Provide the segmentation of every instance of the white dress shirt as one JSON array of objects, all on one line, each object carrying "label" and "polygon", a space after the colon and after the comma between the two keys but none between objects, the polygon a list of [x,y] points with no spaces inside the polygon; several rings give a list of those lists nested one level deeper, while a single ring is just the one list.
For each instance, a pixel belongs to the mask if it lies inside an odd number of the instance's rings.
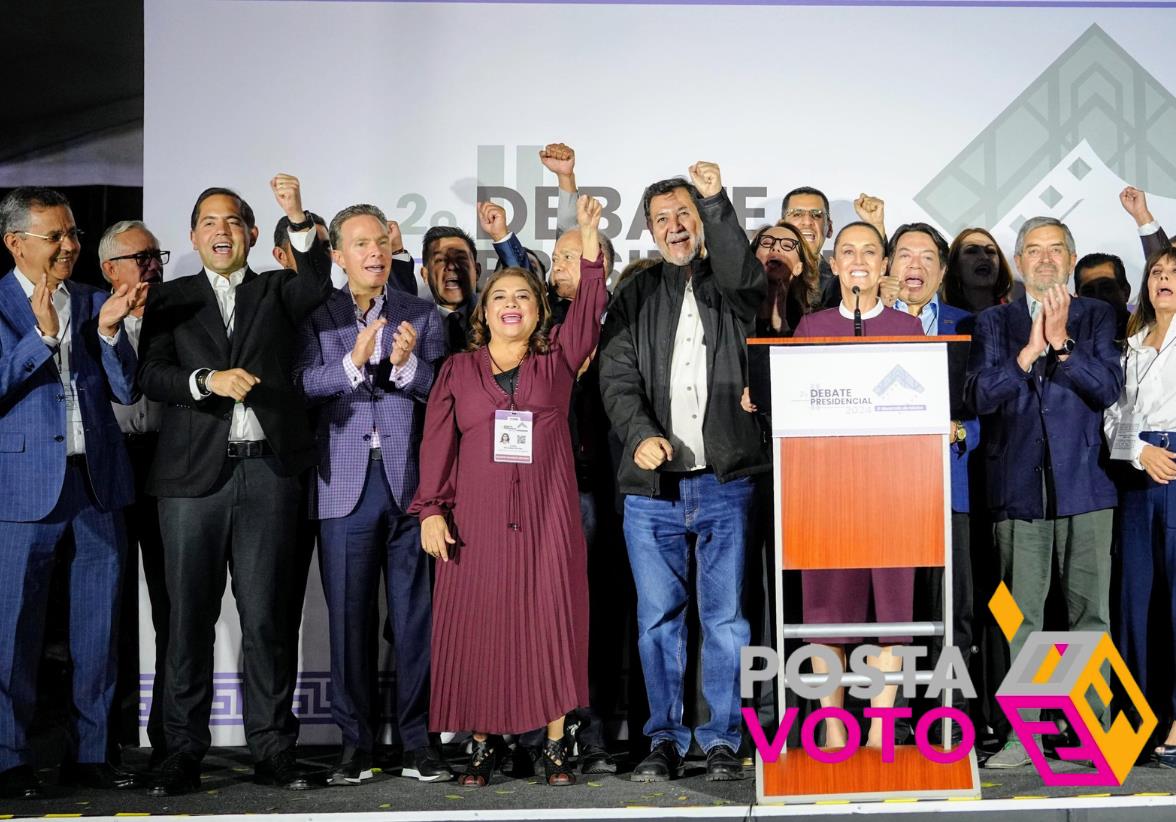
[{"label": "white dress shirt", "polygon": [[[1118,401],[1104,412],[1104,429],[1109,443],[1114,443],[1120,422],[1126,414],[1133,412],[1141,423],[1141,431],[1176,432],[1176,364],[1173,360],[1173,350],[1176,346],[1176,322],[1169,327],[1159,351],[1142,343],[1151,329],[1144,329],[1127,339],[1127,349],[1122,360],[1125,372],[1124,389]],[[1139,457],[1146,443],[1140,439],[1133,441],[1131,461],[1135,468],[1143,470]],[[1169,450],[1176,446],[1175,441]]]},{"label": "white dress shirt", "polygon": [[670,442],[673,449],[673,457],[666,466],[667,471],[690,471],[707,467],[703,430],[708,395],[706,350],[702,323],[693,290],[693,283],[691,279],[686,286],[673,346],[670,375]]},{"label": "white dress shirt", "polygon": [[[58,332],[56,337],[41,333],[42,340],[54,351],[54,359],[62,386],[66,411],[65,441],[67,456],[85,454],[84,424],[76,390],[76,379],[71,366],[72,334],[72,315],[69,290],[63,281],[52,293],[51,300],[58,317]],[[16,279],[31,302],[35,286],[33,280],[17,268],[19,275]],[[104,343],[113,346],[118,340],[118,332],[112,337],[99,336]]]},{"label": "white dress shirt", "polygon": [[[246,266],[225,277],[205,268],[204,272],[212,286],[227,336],[231,339],[235,325],[235,291],[244,279]],[[235,402],[232,414],[229,435],[229,442],[265,440],[265,434],[255,413],[242,402]],[[292,247],[301,252],[306,252],[312,244],[315,234],[313,228],[303,231],[288,231]],[[200,392],[195,379],[201,369],[196,369],[189,377],[189,389],[193,399],[198,401],[207,398],[211,392]]]},{"label": "white dress shirt", "polygon": [[[226,277],[211,271],[206,268],[204,272],[213,290],[227,336],[231,339],[235,326],[235,291],[244,279],[246,268],[242,267]],[[265,434],[255,412],[242,402],[235,402],[230,422],[229,442],[265,440]],[[211,392],[200,392],[195,378],[200,371],[194,371],[189,377],[189,387],[194,400],[200,400],[209,396]]]},{"label": "white dress shirt", "polygon": [[[344,355],[342,363],[353,391],[365,382],[371,383],[374,373],[374,368],[379,365],[383,357],[382,352],[385,328],[377,330],[375,346],[372,354],[368,361],[369,368],[366,374],[360,371],[353,363],[350,352]],[[369,322],[375,321],[382,313],[387,294],[386,285],[384,291],[374,299],[366,312],[361,310],[352,297],[358,331],[362,332]],[[417,357],[411,351],[408,359],[403,366],[391,366],[390,379],[396,387],[402,389],[410,383],[415,375],[417,367]],[[380,449],[380,438],[373,419],[373,428],[371,432],[370,449]]]}]

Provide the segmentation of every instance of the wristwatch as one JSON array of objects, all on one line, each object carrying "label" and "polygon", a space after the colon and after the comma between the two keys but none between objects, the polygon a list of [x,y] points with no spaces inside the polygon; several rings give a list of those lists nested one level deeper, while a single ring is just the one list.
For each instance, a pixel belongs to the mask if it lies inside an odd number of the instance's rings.
[{"label": "wristwatch", "polygon": [[1050,345],[1051,350],[1058,355],[1068,355],[1072,353],[1076,345],[1075,341],[1071,338],[1067,338],[1060,348]]},{"label": "wristwatch", "polygon": [[207,381],[213,370],[205,368],[198,371],[195,377],[196,390],[205,396],[211,394],[207,387]]},{"label": "wristwatch", "polygon": [[315,226],[314,214],[308,210],[304,210],[305,217],[304,221],[297,223],[290,221],[289,226],[289,230],[295,232],[299,232],[308,230]]}]

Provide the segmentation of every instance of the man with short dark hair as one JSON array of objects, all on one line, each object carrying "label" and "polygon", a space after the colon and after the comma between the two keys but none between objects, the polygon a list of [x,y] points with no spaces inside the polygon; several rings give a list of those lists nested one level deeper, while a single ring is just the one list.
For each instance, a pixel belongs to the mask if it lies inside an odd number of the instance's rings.
[{"label": "man with short dark hair", "polygon": [[826,308],[835,307],[841,302],[840,285],[829,264],[822,254],[824,242],[833,236],[833,225],[828,197],[821,190],[807,186],[800,186],[788,192],[782,200],[781,219],[795,226],[801,233],[802,238],[812,254],[818,261],[820,283],[822,294],[822,306]]},{"label": "man with short dark hair", "polygon": [[126,548],[122,508],[133,500],[133,477],[111,404],[134,402],[135,351],[122,328],[122,320],[143,302],[146,285],[122,285],[111,295],[70,279],[81,250],[80,235],[67,199],[52,189],[21,187],[0,199],[0,235],[15,265],[0,281],[0,486],[0,633],[5,651],[0,656],[0,799],[39,797],[40,784],[32,767],[27,734],[36,704],[36,683],[45,624],[48,590],[58,542],[71,533],[74,548],[68,558],[70,651],[73,671],[70,751],[60,782],[94,788],[131,788],[137,780],[108,763],[108,720],[114,691],[119,585]]},{"label": "man with short dark hair", "polygon": [[[702,633],[702,690],[710,716],[693,734],[706,754],[708,780],[742,779],[740,702],[738,684],[739,651],[749,640],[749,627],[741,612],[742,583],[753,475],[769,469],[756,420],[740,408],[744,368],[746,340],[767,290],[764,272],[723,189],[717,164],[699,162],[690,168],[693,184],[679,178],[653,183],[642,197],[647,223],[664,260],[619,288],[607,313],[599,352],[603,404],[624,447],[617,482],[625,498],[624,530],[638,595],[639,647],[651,714],[644,730],[654,747],[632,774],[633,781],[663,781],[677,777],[693,733],[682,722],[686,606],[696,592]],[[690,535],[696,535],[697,591],[689,591]]]},{"label": "man with short dark hair", "polygon": [[426,232],[423,240],[421,277],[428,287],[445,323],[447,341],[451,352],[463,351],[468,343],[469,321],[476,295],[477,283],[481,270],[474,241],[464,230],[453,226],[433,226]]},{"label": "man with short dark hair", "polygon": [[139,381],[148,396],[167,405],[148,489],[158,497],[171,614],[164,720],[168,752],[152,790],[153,795],[183,794],[200,788],[200,762],[209,747],[214,632],[229,567],[241,625],[246,737],[255,765],[255,782],[301,790],[312,785],[293,757],[296,735],[289,723],[294,684],[292,655],[298,652],[289,627],[293,566],[286,555],[296,538],[297,511],[304,492],[302,475],[316,460],[315,444],[291,372],[297,327],[331,292],[330,277],[305,252],[315,241],[314,223],[302,207],[299,180],[283,173],[271,179],[271,190],[291,223],[289,230],[299,269],[254,273],[246,261],[258,234],[250,205],[230,189],[210,188],[198,197],[192,216],[192,241],[205,270],[152,288],[144,321]]},{"label": "man with short dark hair", "polygon": [[[965,663],[970,659],[973,640],[973,586],[969,489],[969,462],[971,454],[979,445],[980,425],[974,414],[967,410],[963,401],[963,389],[969,350],[967,342],[948,344],[949,403],[952,420],[949,435],[952,575],[950,581],[953,602],[952,643],[959,648]],[[917,222],[901,225],[888,240],[888,278],[897,285],[897,298],[893,307],[919,318],[926,335],[971,335],[974,324],[974,314],[940,300],[939,291],[947,269],[949,243],[935,228],[925,223]],[[931,620],[943,620],[943,601],[942,568],[929,569],[916,584],[924,583],[926,597],[917,597],[917,604],[923,603]],[[955,689],[956,708],[966,709],[966,704],[959,689]],[[938,733],[941,727],[936,723],[931,732]],[[916,619],[922,618],[917,609]]]},{"label": "man with short dark hair", "polygon": [[1101,300],[1110,305],[1115,312],[1116,320],[1115,340],[1121,341],[1126,339],[1126,328],[1131,312],[1130,306],[1131,288],[1122,259],[1116,255],[1103,253],[1092,253],[1084,256],[1076,263],[1074,274],[1074,290],[1080,296]]},{"label": "man with short dark hair", "polygon": [[[1110,307],[1100,301],[1070,296],[1067,285],[1076,257],[1074,239],[1067,226],[1052,217],[1033,217],[1023,223],[1017,236],[1015,261],[1025,285],[1026,297],[982,311],[977,317],[965,390],[968,404],[980,414],[987,459],[988,502],[993,514],[1002,575],[1025,619],[1010,643],[1010,656],[1015,659],[1031,632],[1041,630],[1053,572],[1057,570],[1067,609],[1069,630],[1106,632],[1109,627],[1110,552],[1113,508],[1117,501],[1116,488],[1107,474],[1108,455],[1102,432],[1103,410],[1117,400],[1124,384],[1118,349],[1114,343],[1114,319]],[[1003,749],[987,761],[988,768],[1013,768],[1031,762],[1021,742],[1011,736]]]}]

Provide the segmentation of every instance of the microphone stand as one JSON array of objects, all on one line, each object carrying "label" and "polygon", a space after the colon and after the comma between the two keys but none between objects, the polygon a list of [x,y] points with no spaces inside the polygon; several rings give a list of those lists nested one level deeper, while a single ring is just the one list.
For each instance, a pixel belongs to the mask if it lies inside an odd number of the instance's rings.
[{"label": "microphone stand", "polygon": [[854,285],[852,291],[855,297],[854,316],[854,336],[859,337],[863,336],[863,329],[862,318],[859,305],[860,301],[860,288]]}]

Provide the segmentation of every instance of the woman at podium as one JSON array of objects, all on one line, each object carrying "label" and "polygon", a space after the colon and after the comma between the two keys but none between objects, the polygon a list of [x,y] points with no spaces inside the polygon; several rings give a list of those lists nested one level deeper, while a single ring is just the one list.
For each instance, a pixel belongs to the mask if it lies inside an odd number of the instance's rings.
[{"label": "woman at podium", "polygon": [[[830,266],[839,279],[842,298],[840,306],[801,317],[794,337],[921,336],[925,335],[919,318],[884,306],[879,297],[879,284],[887,267],[885,240],[873,225],[856,221],[843,227],[836,237]],[[904,623],[913,621],[914,568],[868,568],[801,571],[804,624],[867,623],[872,599],[875,621]],[[883,637],[878,640],[882,654],[868,659],[870,665],[881,671],[900,671],[901,660],[893,654],[893,645],[910,643],[911,637]],[[846,745],[846,730],[836,719],[826,720],[826,747],[835,748]],[[851,638],[822,638],[820,644],[830,646],[845,667],[845,645],[859,641]],[[887,686],[870,701],[873,707],[893,707],[898,686]],[[882,723],[876,719],[871,721],[866,745],[882,747]],[[821,700],[823,706],[843,707],[844,688]],[[820,659],[813,658],[814,673],[828,673]]]}]

